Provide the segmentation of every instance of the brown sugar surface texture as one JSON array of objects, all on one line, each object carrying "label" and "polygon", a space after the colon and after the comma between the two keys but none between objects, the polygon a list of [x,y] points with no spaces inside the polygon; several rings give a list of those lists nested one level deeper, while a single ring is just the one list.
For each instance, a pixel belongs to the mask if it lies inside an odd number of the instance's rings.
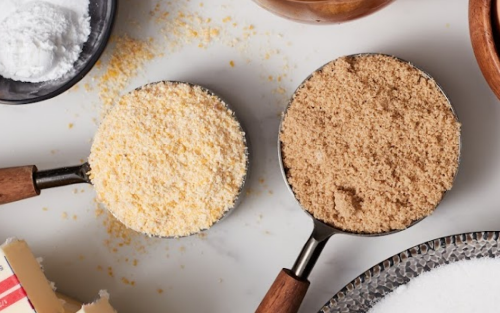
[{"label": "brown sugar surface texture", "polygon": [[284,164],[288,180],[300,204],[316,218],[343,230],[359,233],[377,233],[407,228],[412,222],[431,214],[441,199],[445,191],[450,189],[457,170],[460,145],[460,125],[452,111],[449,103],[434,81],[409,64],[389,56],[377,55],[363,55],[355,57],[344,57],[330,63],[317,72],[297,90],[284,119],[280,136]]},{"label": "brown sugar surface texture", "polygon": [[89,160],[92,170],[90,175],[100,202],[106,205],[115,217],[133,230],[152,235],[173,237],[190,235],[210,227],[223,216],[225,212],[233,206],[243,184],[246,173],[247,155],[245,136],[233,114],[219,98],[198,87],[174,83],[159,83],[146,86],[122,97],[104,119],[94,139]]}]

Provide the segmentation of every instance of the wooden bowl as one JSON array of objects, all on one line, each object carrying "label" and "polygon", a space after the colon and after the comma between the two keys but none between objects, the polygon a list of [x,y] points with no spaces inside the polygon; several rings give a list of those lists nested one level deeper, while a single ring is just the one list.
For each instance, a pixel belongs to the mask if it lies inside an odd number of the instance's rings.
[{"label": "wooden bowl", "polygon": [[258,4],[265,9],[279,16],[298,22],[313,24],[330,24],[346,22],[355,19],[368,15],[384,7],[395,0],[253,0]]},{"label": "wooden bowl", "polygon": [[490,87],[500,100],[500,61],[499,54],[497,50],[497,45],[500,41],[499,33],[500,33],[499,21],[500,15],[500,0],[469,0],[469,28],[472,45],[475,56],[482,73]]}]

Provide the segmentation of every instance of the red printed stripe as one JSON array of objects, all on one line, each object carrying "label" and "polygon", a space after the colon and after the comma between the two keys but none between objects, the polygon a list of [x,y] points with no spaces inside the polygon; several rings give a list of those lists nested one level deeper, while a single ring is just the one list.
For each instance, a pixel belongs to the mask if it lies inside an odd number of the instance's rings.
[{"label": "red printed stripe", "polygon": [[21,300],[28,297],[27,296],[27,295],[23,288],[19,288],[14,291],[6,296],[0,299],[0,311],[2,311],[6,309],[10,306]]},{"label": "red printed stripe", "polygon": [[0,282],[0,294],[5,292],[17,285],[21,284],[20,283],[17,277],[14,274]]}]

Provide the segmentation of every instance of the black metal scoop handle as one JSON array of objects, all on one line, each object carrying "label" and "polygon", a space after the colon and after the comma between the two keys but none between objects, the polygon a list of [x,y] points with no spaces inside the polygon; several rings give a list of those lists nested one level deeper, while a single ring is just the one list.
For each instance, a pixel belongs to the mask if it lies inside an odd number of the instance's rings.
[{"label": "black metal scoop handle", "polygon": [[35,165],[0,169],[0,204],[4,204],[32,197],[39,195],[41,190],[51,188],[82,183],[91,183],[88,173],[90,172],[90,166],[87,162],[79,166],[61,168],[42,171],[38,171]]}]

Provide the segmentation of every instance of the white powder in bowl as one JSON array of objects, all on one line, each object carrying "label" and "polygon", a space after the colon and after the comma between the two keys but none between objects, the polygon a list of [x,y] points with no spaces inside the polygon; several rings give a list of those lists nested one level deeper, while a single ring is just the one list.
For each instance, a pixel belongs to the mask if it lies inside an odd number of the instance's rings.
[{"label": "white powder in bowl", "polygon": [[393,292],[389,294],[373,307],[367,313],[422,313],[472,313],[476,312],[487,313],[499,312],[500,308],[498,296],[498,290],[500,290],[500,259],[483,258],[465,261],[461,261],[440,267],[424,273],[413,279],[407,284],[399,287]]},{"label": "white powder in bowl", "polygon": [[40,82],[58,79],[71,70],[82,50],[83,45],[87,40],[90,33],[90,19],[88,14],[89,0],[68,0],[64,1],[54,0],[42,1],[38,0],[24,1],[1,0],[0,9],[0,36],[0,75],[10,79],[27,82]]}]

